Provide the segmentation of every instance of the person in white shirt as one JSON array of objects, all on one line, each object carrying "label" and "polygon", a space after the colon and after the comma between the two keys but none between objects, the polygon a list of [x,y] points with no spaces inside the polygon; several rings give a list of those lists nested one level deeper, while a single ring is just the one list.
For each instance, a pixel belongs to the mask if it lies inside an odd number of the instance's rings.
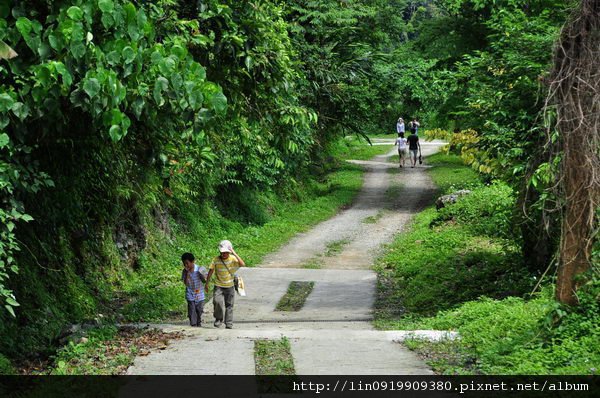
[{"label": "person in white shirt", "polygon": [[399,166],[400,168],[404,167],[405,161],[408,156],[408,142],[406,138],[404,136],[404,132],[400,132],[398,137],[395,143],[395,146],[398,146],[399,160]]},{"label": "person in white shirt", "polygon": [[396,126],[398,135],[399,134],[402,133],[405,133],[405,126],[404,121],[402,117],[400,117],[397,122],[397,126]]}]

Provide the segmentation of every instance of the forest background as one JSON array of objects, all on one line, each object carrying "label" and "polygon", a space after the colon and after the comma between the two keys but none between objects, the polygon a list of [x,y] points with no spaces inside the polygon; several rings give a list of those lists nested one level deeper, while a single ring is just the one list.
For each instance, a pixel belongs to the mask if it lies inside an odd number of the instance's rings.
[{"label": "forest background", "polygon": [[[65,326],[104,317],[131,321],[159,319],[180,301],[175,278],[155,278],[178,265],[179,252],[192,250],[200,257],[208,257],[214,244],[224,236],[245,236],[245,247],[264,245],[249,257],[255,261],[282,241],[265,242],[258,231],[302,203],[333,211],[353,193],[335,191],[355,171],[338,160],[349,144],[347,135],[393,134],[397,117],[418,118],[428,136],[450,140],[449,152],[457,155],[477,173],[477,182],[503,193],[497,208],[482,216],[501,215],[499,234],[511,242],[510,265],[478,283],[492,283],[518,268],[518,288],[508,292],[482,292],[499,299],[509,295],[525,299],[532,289],[553,288],[560,227],[561,198],[553,188],[561,156],[549,156],[547,143],[563,139],[553,126],[553,109],[546,107],[554,45],[576,2],[556,0],[474,0],[208,1],[37,0],[0,3],[0,336],[0,361],[6,369],[23,358],[54,353]],[[570,316],[594,320],[598,315],[597,248],[593,265],[580,282],[581,305],[572,308],[552,303],[543,314],[552,331]],[[287,222],[268,231],[286,237],[295,231]],[[599,332],[587,324],[572,337]],[[333,193],[340,202],[317,202]]]}]

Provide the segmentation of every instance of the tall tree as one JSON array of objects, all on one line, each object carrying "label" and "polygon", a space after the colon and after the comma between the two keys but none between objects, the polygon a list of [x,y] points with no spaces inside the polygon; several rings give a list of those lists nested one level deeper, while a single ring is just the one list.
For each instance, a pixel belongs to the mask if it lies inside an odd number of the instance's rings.
[{"label": "tall tree", "polygon": [[597,210],[600,203],[600,137],[598,129],[600,125],[600,68],[598,62],[600,58],[600,0],[582,0],[580,5],[563,29],[555,57],[548,106],[556,108],[557,121],[556,128],[560,137],[557,155],[562,157],[559,184],[560,193],[564,201],[556,297],[560,302],[573,305],[577,303],[576,289],[582,284],[582,274],[591,268],[592,247],[598,226]]}]

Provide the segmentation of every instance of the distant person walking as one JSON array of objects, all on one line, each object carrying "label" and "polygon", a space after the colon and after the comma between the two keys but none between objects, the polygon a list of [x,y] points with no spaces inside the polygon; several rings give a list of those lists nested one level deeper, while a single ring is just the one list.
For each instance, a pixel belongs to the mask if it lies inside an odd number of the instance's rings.
[{"label": "distant person walking", "polygon": [[411,155],[411,168],[414,168],[417,162],[418,156],[420,152],[421,149],[419,139],[417,135],[416,134],[416,129],[412,131],[411,135],[407,138],[409,146],[409,150]]},{"label": "distant person walking", "polygon": [[399,167],[402,168],[404,167],[406,158],[408,157],[408,141],[405,137],[405,136],[404,132],[400,132],[398,137],[395,143],[395,146],[398,146],[399,162]]},{"label": "distant person walking", "polygon": [[400,117],[397,122],[396,129],[397,130],[397,134],[400,135],[400,133],[405,133],[405,125],[404,121],[402,117]]},{"label": "distant person walking", "polygon": [[418,129],[420,126],[420,124],[416,118],[414,118],[409,124],[410,129],[411,133],[413,133],[416,135],[418,135]]},{"label": "distant person walking", "polygon": [[226,329],[233,329],[233,311],[235,295],[235,274],[239,268],[245,266],[245,263],[236,253],[230,241],[222,240],[218,247],[220,255],[214,258],[210,266],[205,289],[208,293],[209,283],[213,274],[215,275],[215,285],[213,293],[214,313],[214,327],[220,327],[225,321]]}]

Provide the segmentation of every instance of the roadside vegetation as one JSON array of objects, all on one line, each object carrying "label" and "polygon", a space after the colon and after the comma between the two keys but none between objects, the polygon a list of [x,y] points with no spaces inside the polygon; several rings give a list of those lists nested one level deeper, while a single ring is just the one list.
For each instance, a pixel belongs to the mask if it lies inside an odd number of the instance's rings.
[{"label": "roadside vegetation", "polygon": [[331,149],[343,159],[365,160],[369,160],[376,156],[385,154],[390,151],[394,144],[386,145],[373,145],[372,141],[370,142],[362,136],[346,136],[333,144]]},{"label": "roadside vegetation", "polygon": [[426,160],[434,166],[429,172],[443,194],[462,189],[471,189],[472,193],[439,210],[431,207],[416,216],[409,230],[399,235],[386,251],[378,266],[379,282],[375,326],[380,329],[413,330],[421,329],[454,330],[460,332],[460,339],[435,343],[418,340],[407,341],[407,346],[418,351],[439,374],[597,374],[600,361],[600,326],[599,284],[592,281],[581,288],[579,307],[569,308],[557,304],[553,298],[553,278],[549,276],[542,280],[527,271],[520,249],[520,242],[512,220],[516,197],[512,190],[502,182],[485,183],[454,154],[437,154]]},{"label": "roadside vegetation", "polygon": [[21,363],[19,369],[6,369],[4,374],[43,375],[115,375],[124,374],[133,363],[135,357],[149,355],[151,351],[165,350],[171,341],[183,338],[183,334],[179,332],[164,332],[154,329],[128,327],[102,326],[89,330],[84,336],[70,341],[46,360],[28,361]]}]

